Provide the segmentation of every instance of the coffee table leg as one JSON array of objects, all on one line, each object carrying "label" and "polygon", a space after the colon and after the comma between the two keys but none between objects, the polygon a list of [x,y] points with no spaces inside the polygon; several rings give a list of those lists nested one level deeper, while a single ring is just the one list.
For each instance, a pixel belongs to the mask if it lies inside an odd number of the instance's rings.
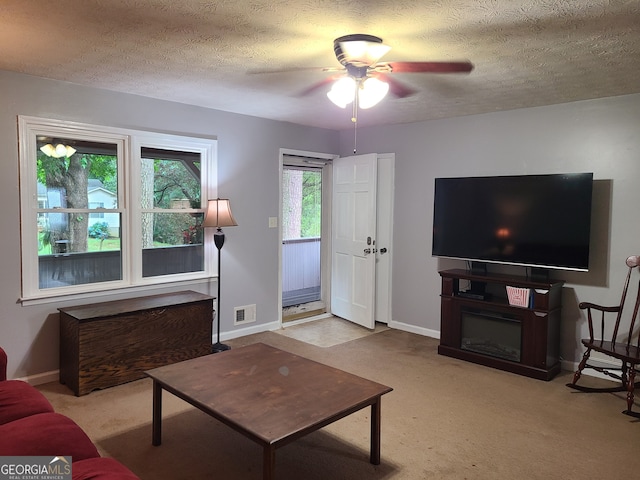
[{"label": "coffee table leg", "polygon": [[381,425],[380,427],[381,419],[381,398],[379,395],[371,406],[371,439],[370,464],[379,465],[381,455],[380,451],[381,447]]},{"label": "coffee table leg", "polygon": [[263,480],[275,480],[275,447],[272,445],[265,445],[263,452]]},{"label": "coffee table leg", "polygon": [[157,446],[161,444],[161,434],[162,412],[162,388],[160,384],[154,380],[153,383],[153,402],[152,425],[152,445]]}]

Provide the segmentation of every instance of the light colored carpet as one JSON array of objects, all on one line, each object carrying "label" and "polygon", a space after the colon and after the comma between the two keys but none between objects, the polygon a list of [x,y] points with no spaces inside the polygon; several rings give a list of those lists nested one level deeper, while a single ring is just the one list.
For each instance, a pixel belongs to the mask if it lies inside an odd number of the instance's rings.
[{"label": "light colored carpet", "polygon": [[[640,470],[640,422],[620,413],[625,407],[624,394],[584,394],[565,387],[572,374],[565,372],[548,383],[438,355],[437,340],[391,329],[331,347],[319,347],[269,331],[227,342],[234,348],[256,342],[262,342],[394,387],[394,391],[382,397],[382,426],[381,465],[369,464],[369,409],[363,410],[276,450],[276,480],[543,480],[636,479]],[[115,457],[145,480],[261,480],[262,471],[261,448],[240,434],[166,392],[163,396],[163,445],[151,446],[152,382],[146,379],[76,397],[63,385],[52,383],[39,387],[59,412],[68,415],[83,427],[104,455]]]},{"label": "light colored carpet", "polygon": [[290,326],[286,326],[276,331],[276,333],[323,348],[327,348],[368,336],[389,329],[385,324],[376,323],[375,328],[371,330],[338,317],[334,316],[327,318]]}]

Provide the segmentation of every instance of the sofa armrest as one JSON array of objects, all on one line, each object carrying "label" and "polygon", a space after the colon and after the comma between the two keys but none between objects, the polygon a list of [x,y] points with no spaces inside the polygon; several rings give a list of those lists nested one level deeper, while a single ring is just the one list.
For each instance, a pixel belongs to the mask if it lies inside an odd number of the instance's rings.
[{"label": "sofa armrest", "polygon": [[0,383],[0,425],[22,418],[41,413],[53,412],[54,408],[45,396],[34,387],[23,381],[19,380],[5,380]]},{"label": "sofa armrest", "polygon": [[63,451],[75,461],[100,456],[98,450],[83,430],[71,419],[58,413],[48,412],[33,415],[15,420],[0,426],[0,456],[52,456]]},{"label": "sofa armrest", "polygon": [[2,381],[6,380],[7,366],[7,355],[5,351],[0,346],[0,381]]}]

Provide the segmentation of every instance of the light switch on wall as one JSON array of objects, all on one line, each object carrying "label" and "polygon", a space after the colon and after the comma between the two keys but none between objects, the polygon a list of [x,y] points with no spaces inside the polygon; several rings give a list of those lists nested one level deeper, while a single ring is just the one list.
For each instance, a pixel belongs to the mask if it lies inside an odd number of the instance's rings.
[{"label": "light switch on wall", "polygon": [[278,224],[278,218],[276,217],[269,217],[269,228],[277,228]]}]

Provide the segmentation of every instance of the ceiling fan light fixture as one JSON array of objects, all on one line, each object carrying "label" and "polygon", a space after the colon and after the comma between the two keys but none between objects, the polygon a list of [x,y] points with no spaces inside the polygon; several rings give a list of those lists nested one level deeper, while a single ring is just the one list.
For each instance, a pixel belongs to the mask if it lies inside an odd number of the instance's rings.
[{"label": "ceiling fan light fixture", "polygon": [[341,108],[346,108],[346,105],[354,101],[356,88],[356,82],[354,78],[348,76],[341,78],[335,82],[329,92],[327,92],[327,96],[333,103]]},{"label": "ceiling fan light fixture", "polygon": [[369,66],[378,62],[380,58],[386,54],[390,49],[390,47],[381,43],[377,43],[369,41],[364,41],[352,40],[348,41],[340,42],[340,47],[343,51],[345,60],[350,63],[360,66]]},{"label": "ceiling fan light fixture", "polygon": [[389,90],[389,84],[378,79],[377,78],[369,77],[362,82],[358,91],[358,106],[363,109],[371,108],[376,105],[385,97]]}]

